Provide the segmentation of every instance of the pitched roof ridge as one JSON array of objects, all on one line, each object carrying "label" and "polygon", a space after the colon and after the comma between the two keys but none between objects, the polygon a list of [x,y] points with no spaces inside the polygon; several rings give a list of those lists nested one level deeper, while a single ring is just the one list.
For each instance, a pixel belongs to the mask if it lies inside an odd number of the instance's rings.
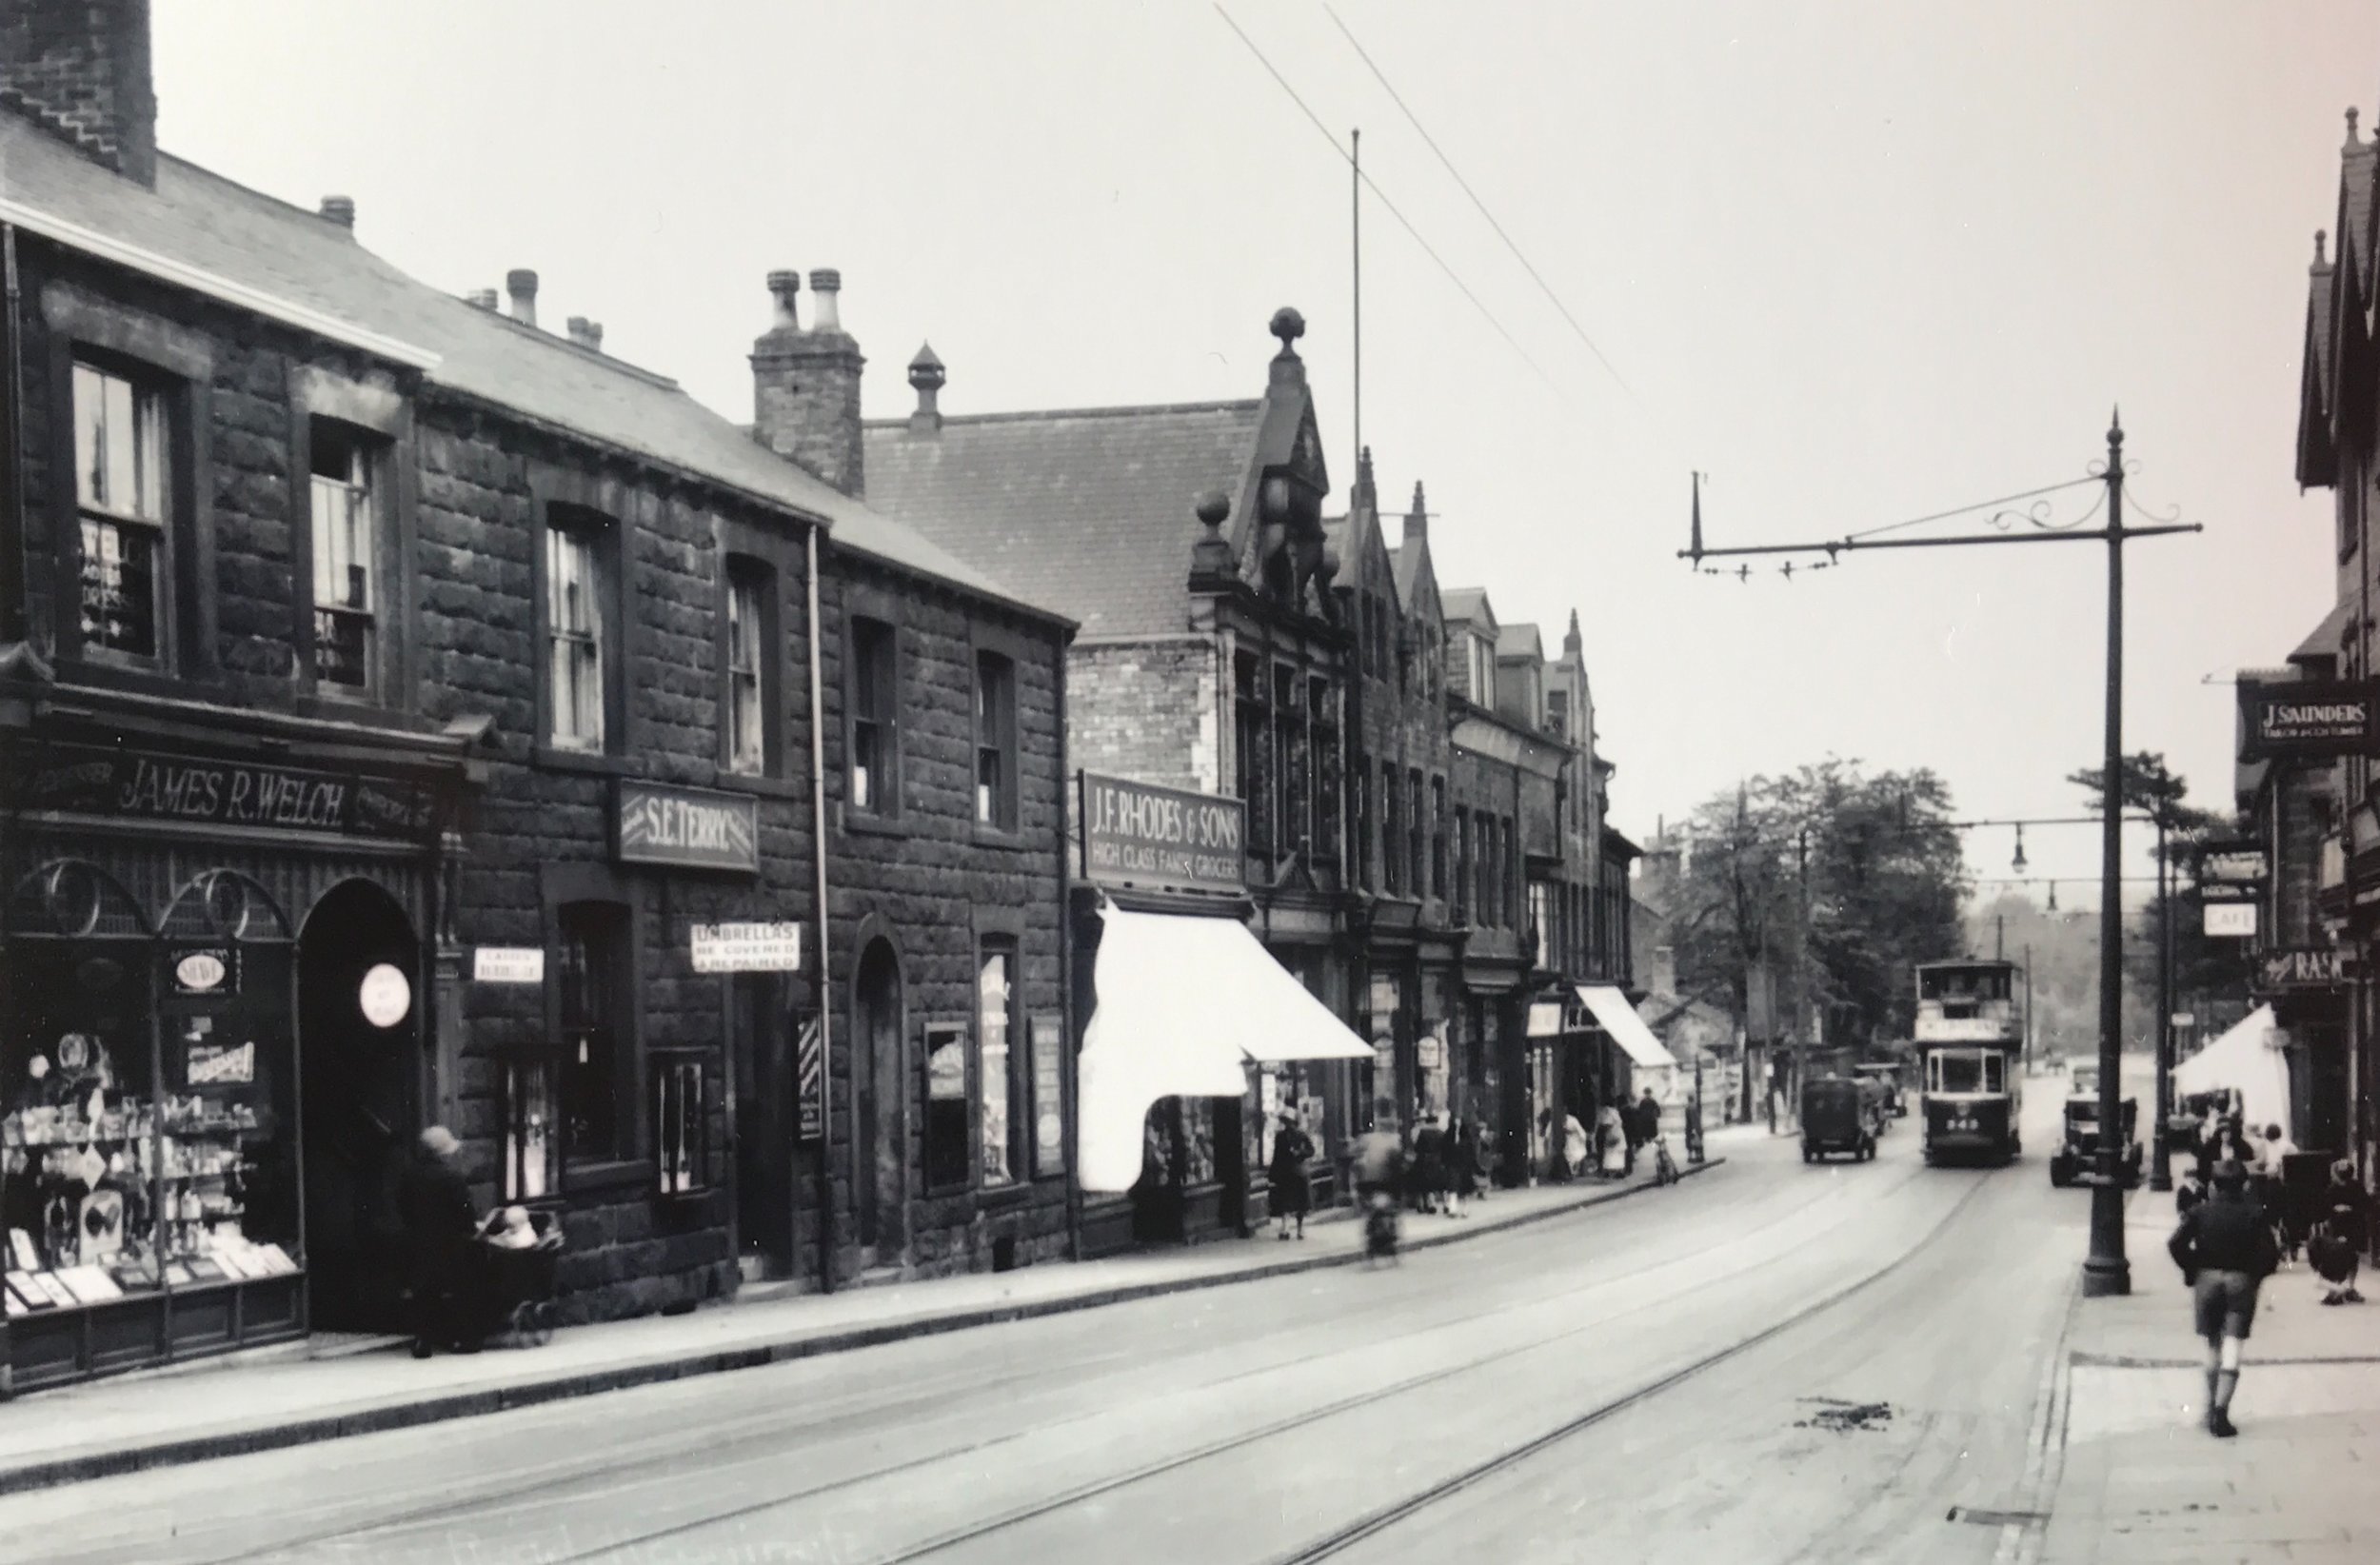
[{"label": "pitched roof ridge", "polygon": [[[942,425],[945,430],[953,426],[1067,420],[1082,420],[1193,413],[1256,411],[1263,406],[1260,398],[1147,405],[1130,405],[1035,410],[1031,409],[964,414],[944,414]],[[863,428],[907,428],[909,420],[906,416],[863,421]]]}]

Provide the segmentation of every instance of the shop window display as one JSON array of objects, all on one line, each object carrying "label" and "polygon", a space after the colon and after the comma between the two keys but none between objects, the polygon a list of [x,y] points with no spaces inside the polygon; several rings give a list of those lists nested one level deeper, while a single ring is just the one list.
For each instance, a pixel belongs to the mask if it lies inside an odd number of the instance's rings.
[{"label": "shop window display", "polygon": [[211,1284],[294,1275],[299,1269],[289,1007],[290,950],[286,941],[189,943],[149,937],[129,898],[95,871],[71,863],[48,866],[16,889],[0,950],[8,980],[0,992],[0,1228],[5,1230],[7,1307],[10,1316],[42,1316]]}]

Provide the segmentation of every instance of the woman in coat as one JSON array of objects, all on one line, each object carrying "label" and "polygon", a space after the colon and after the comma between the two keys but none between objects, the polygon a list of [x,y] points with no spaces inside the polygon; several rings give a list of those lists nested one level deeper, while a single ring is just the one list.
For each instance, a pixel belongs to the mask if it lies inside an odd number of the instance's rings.
[{"label": "woman in coat", "polygon": [[1575,1114],[1566,1113],[1563,1117],[1563,1139],[1558,1155],[1561,1159],[1564,1179],[1575,1178],[1590,1159],[1590,1145],[1586,1130]]},{"label": "woman in coat", "polygon": [[1411,1205],[1418,1212],[1434,1212],[1447,1190],[1446,1134],[1438,1118],[1434,1116],[1420,1119],[1414,1136],[1412,1163],[1409,1171]]},{"label": "woman in coat", "polygon": [[1291,1238],[1290,1222],[1294,1217],[1297,1238],[1302,1240],[1304,1220],[1310,1206],[1310,1185],[1307,1167],[1316,1150],[1294,1111],[1283,1111],[1267,1167],[1271,1189],[1271,1207],[1277,1221],[1277,1237],[1284,1242]]},{"label": "woman in coat", "polygon": [[1598,1135],[1600,1161],[1599,1171],[1606,1179],[1626,1177],[1629,1160],[1628,1138],[1620,1111],[1616,1106],[1607,1105],[1599,1115]]},{"label": "woman in coat", "polygon": [[1464,1202],[1478,1193],[1479,1161],[1475,1124],[1458,1120],[1452,1123],[1448,1138],[1447,1159],[1447,1180],[1448,1215],[1458,1218],[1465,1216]]}]

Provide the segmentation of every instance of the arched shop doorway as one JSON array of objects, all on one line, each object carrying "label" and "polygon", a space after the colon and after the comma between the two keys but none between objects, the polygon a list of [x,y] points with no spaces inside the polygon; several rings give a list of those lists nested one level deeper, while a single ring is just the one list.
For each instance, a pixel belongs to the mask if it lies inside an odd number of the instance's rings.
[{"label": "arched shop doorway", "polygon": [[859,1164],[857,1180],[859,1241],[880,1266],[899,1263],[905,1242],[906,1076],[902,979],[899,959],[890,941],[880,937],[864,946],[853,980],[853,1044],[859,1063]]},{"label": "arched shop doorway", "polygon": [[419,940],[402,906],[385,889],[366,881],[346,881],[323,896],[307,917],[297,948],[298,1037],[306,1155],[302,1188],[313,1328],[320,1330],[382,1331],[401,1329],[403,1271],[394,1188],[420,1127],[422,1007]]}]

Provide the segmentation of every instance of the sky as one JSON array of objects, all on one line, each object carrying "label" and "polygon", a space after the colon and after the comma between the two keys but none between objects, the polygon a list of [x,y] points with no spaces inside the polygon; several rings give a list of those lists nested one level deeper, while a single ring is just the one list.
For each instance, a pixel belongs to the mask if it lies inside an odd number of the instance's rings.
[{"label": "sky", "polygon": [[[2330,495],[2297,492],[2292,457],[2312,235],[2333,224],[2346,109],[2380,126],[2380,8],[2363,0],[1986,0],[1430,5],[1295,0],[684,5],[154,0],[162,146],[293,203],[352,196],[359,240],[426,280],[462,293],[538,269],[541,321],[601,320],[608,351],[673,377],[724,414],[750,417],[749,342],[768,325],[767,271],[840,267],[843,322],[868,352],[867,415],[906,412],[905,362],[928,338],[948,367],[949,414],[1256,396],[1276,307],[1297,305],[1339,501],[1354,468],[1351,192],[1346,132],[1362,131],[1362,431],[1391,509],[1425,482],[1439,581],[1485,586],[1502,623],[1581,621],[1617,823],[1640,839],[1741,779],[1835,756],[1943,775],[1963,817],[2073,815],[2083,801],[2062,779],[2103,754],[2106,549],[2087,544],[1857,555],[1815,576],[1698,577],[1679,559],[1697,469],[1710,545],[1821,539],[2087,477],[2119,404],[2139,511],[2206,528],[2127,545],[2125,748],[2164,751],[2203,807],[2230,806],[2235,669],[2279,664],[2329,606]],[[2028,831],[2030,875],[2061,878],[2060,906],[2095,904],[2098,840],[2088,827]],[[1972,833],[1974,873],[2008,876],[2011,834]],[[2053,524],[2079,519],[2097,488],[2051,495]]]}]

